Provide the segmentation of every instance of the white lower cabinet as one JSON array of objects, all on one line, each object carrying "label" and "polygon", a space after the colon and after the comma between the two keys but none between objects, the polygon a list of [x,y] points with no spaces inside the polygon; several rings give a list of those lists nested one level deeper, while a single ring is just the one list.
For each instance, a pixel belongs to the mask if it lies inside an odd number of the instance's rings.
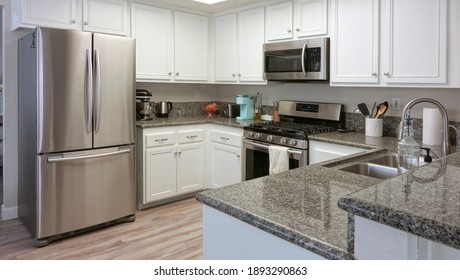
[{"label": "white lower cabinet", "polygon": [[212,141],[210,145],[211,169],[211,186],[215,188],[221,187],[241,182],[242,178],[241,165],[242,167],[241,156],[241,148],[234,147],[213,142]]},{"label": "white lower cabinet", "polygon": [[417,260],[460,260],[460,250],[432,241],[420,237],[413,234],[357,216],[355,216],[355,234],[354,238],[355,242],[355,254],[358,259],[365,260],[404,260],[408,259]]},{"label": "white lower cabinet", "polygon": [[205,168],[205,138],[206,125],[197,125],[195,126],[186,126],[139,129],[137,131],[137,191],[138,208],[142,209],[151,206],[161,203],[162,200],[170,199],[200,190],[204,188]]},{"label": "white lower cabinet", "polygon": [[216,188],[238,183],[242,181],[242,160],[241,156],[242,138],[242,129],[232,128],[233,127],[213,126],[210,130],[210,161],[209,159],[210,167],[210,180],[209,184],[211,188]]},{"label": "white lower cabinet", "polygon": [[323,142],[310,140],[309,143],[309,164],[313,164],[329,160],[335,159],[340,157],[349,155],[365,151],[365,149],[361,148],[354,147]]}]

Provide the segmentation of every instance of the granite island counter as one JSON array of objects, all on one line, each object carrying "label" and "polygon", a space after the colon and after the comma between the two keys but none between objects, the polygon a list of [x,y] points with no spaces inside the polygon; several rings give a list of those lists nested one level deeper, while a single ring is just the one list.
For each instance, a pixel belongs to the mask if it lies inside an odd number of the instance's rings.
[{"label": "granite island counter", "polygon": [[[274,246],[278,252],[263,251],[265,255],[251,255],[252,245],[257,243],[263,237],[252,237],[245,232],[240,237],[235,231],[230,231],[232,235],[225,237],[235,239],[230,241],[232,248],[225,248],[229,254],[219,255],[219,251],[206,254],[206,244],[204,258],[284,258],[293,259],[297,258],[360,259],[355,253],[355,216],[359,215],[369,219],[395,227],[458,249],[458,240],[460,236],[460,202],[457,190],[460,186],[455,178],[456,158],[460,157],[458,153],[448,157],[446,173],[438,179],[445,181],[443,190],[450,189],[449,197],[443,200],[440,194],[435,197],[436,202],[427,203],[432,198],[430,191],[437,192],[428,186],[422,191],[418,190],[413,192],[414,199],[409,199],[412,208],[404,205],[405,194],[400,184],[392,187],[392,183],[406,180],[408,173],[385,181],[329,168],[365,156],[396,149],[397,141],[394,137],[371,138],[359,133],[340,133],[334,132],[310,136],[312,140],[364,148],[369,149],[361,153],[268,176],[226,187],[203,192],[197,195],[197,199],[204,204],[204,216],[218,214],[214,218],[222,218],[221,214],[249,225],[289,243],[310,252],[305,255],[292,253],[291,257],[278,253],[283,247],[278,245]],[[424,174],[432,174],[441,161],[418,168],[416,172]],[[401,204],[393,208],[391,201],[383,206],[379,204],[393,197],[392,191],[398,193],[398,200]],[[204,240],[214,233],[206,233],[206,228],[210,224],[204,221]],[[445,211],[446,215],[426,214],[431,212]],[[420,208],[424,209],[425,216],[418,217]],[[225,230],[220,229],[219,235],[225,236]],[[441,210],[436,203],[448,207]],[[421,201],[425,205],[416,207]],[[217,244],[219,240],[213,240],[213,245]],[[395,219],[395,213],[402,215]],[[239,224],[231,222],[231,227]],[[239,240],[243,246],[238,246]]]}]

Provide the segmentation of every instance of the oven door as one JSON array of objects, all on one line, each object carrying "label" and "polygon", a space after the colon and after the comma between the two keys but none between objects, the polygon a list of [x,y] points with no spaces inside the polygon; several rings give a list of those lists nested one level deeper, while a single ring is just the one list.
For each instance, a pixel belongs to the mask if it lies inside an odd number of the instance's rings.
[{"label": "oven door", "polygon": [[[264,144],[247,139],[243,139],[243,179],[244,181],[261,177],[269,175],[269,145]],[[289,157],[289,169],[297,168],[308,164],[308,150],[294,149],[288,149]]]}]

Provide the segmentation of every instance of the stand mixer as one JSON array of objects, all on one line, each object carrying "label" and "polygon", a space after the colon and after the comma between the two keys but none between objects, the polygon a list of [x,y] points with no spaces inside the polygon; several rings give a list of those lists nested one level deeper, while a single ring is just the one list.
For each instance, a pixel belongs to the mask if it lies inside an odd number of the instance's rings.
[{"label": "stand mixer", "polygon": [[139,89],[141,90],[136,90],[136,119],[145,121],[146,120],[152,120],[151,115],[153,114],[154,110],[154,102],[149,100],[152,95],[152,93],[147,90],[143,89]]}]

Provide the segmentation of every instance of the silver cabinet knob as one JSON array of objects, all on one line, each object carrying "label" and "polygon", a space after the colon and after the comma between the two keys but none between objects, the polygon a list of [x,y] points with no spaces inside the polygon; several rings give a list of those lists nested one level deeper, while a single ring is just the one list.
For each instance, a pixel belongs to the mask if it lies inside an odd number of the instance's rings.
[{"label": "silver cabinet knob", "polygon": [[295,30],[298,32],[300,31],[300,28],[298,27],[297,26]]},{"label": "silver cabinet knob", "polygon": [[386,76],[389,76],[389,72],[384,72],[385,77]]},{"label": "silver cabinet knob", "polygon": [[176,76],[179,76],[179,72],[176,72]]},{"label": "silver cabinet knob", "polygon": [[168,75],[171,76],[172,74],[172,72],[169,72]]},{"label": "silver cabinet knob", "polygon": [[77,23],[77,19],[73,19],[72,22],[73,23]]},{"label": "silver cabinet knob", "polygon": [[292,30],[288,28],[287,31],[289,33],[293,32],[292,31]]},{"label": "silver cabinet knob", "polygon": [[238,157],[236,158],[240,158],[240,154],[235,155]]},{"label": "silver cabinet knob", "polygon": [[84,25],[89,25],[89,23],[90,22],[86,21],[85,20]]},{"label": "silver cabinet knob", "polygon": [[374,72],[373,71],[372,76],[377,76],[377,74],[378,73]]},{"label": "silver cabinet knob", "polygon": [[233,73],[232,76],[235,77],[236,75],[237,74]]},{"label": "silver cabinet knob", "polygon": [[241,77],[241,73],[240,74],[239,72],[238,77]]}]

